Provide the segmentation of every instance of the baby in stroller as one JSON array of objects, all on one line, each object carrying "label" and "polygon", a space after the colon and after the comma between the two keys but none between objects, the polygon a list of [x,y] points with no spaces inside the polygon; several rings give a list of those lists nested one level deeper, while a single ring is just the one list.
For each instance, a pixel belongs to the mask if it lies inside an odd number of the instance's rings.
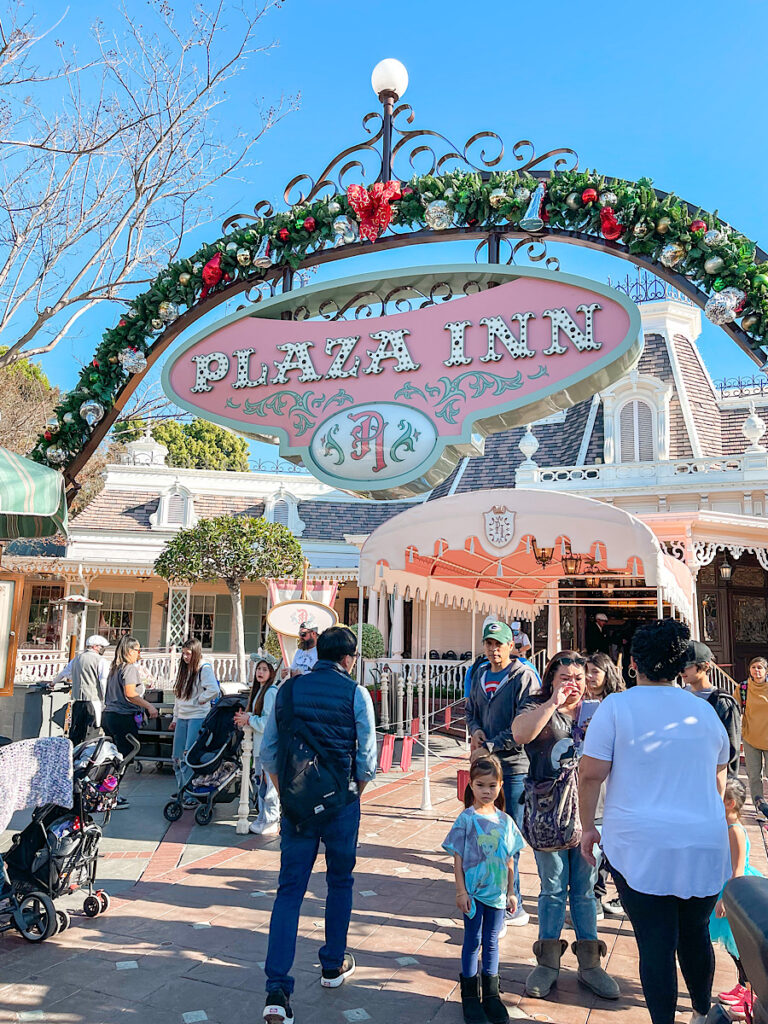
[{"label": "baby in stroller", "polygon": [[201,825],[206,825],[212,820],[214,803],[231,803],[238,795],[238,783],[241,773],[240,754],[243,736],[242,729],[236,725],[234,718],[236,712],[244,709],[246,699],[241,694],[222,696],[213,706],[204,720],[196,740],[184,758],[193,775],[179,790],[175,798],[168,802],[164,808],[164,815],[171,823],[182,817],[185,801],[194,798],[198,805],[195,812],[195,821]]},{"label": "baby in stroller", "polygon": [[[119,784],[127,767],[138,748],[138,743],[133,742],[134,752],[124,758],[110,740],[101,738],[80,744],[72,753],[72,799],[67,807],[64,801],[49,802],[35,809],[29,824],[15,836],[4,860],[11,887],[18,893],[43,892],[51,901],[80,887],[88,890],[82,907],[85,914],[92,917],[107,910],[110,896],[102,890],[94,890],[102,828],[91,815],[104,812],[104,825],[117,803]],[[67,911],[56,908],[57,930],[63,930],[71,923]]]}]

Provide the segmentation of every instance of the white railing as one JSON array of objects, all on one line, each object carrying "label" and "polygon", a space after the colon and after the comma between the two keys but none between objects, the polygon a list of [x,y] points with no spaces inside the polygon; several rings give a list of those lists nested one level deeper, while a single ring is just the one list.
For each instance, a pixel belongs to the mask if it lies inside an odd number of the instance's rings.
[{"label": "white railing", "polygon": [[[21,650],[17,652],[15,678],[15,684],[49,683],[66,666],[68,659],[65,655],[58,651]],[[172,690],[178,668],[179,652],[173,649],[156,651],[142,651],[141,664],[145,667],[154,689]],[[204,660],[210,663],[219,682],[232,682],[237,676],[237,655],[232,653],[204,653]]]},{"label": "white railing", "polygon": [[422,659],[380,659],[366,662],[368,677],[374,682],[374,694],[379,716],[379,727],[385,731],[394,730],[397,737],[402,737],[410,732],[411,723],[414,718],[424,721],[425,699],[431,717],[464,699],[464,682],[467,668],[472,662],[462,661],[430,660],[428,682],[426,676],[426,661]]},{"label": "white railing", "polygon": [[747,466],[745,456],[734,456],[693,459],[676,459],[654,462],[621,463],[579,466],[521,467],[515,472],[517,485],[532,484],[562,488],[571,486],[577,489],[603,488],[629,484],[641,486],[651,486],[674,481],[679,484],[681,477],[696,478],[703,476],[720,479],[725,483],[744,479],[750,471],[758,470],[758,466],[752,464],[754,458],[760,459],[760,453],[755,453]]},{"label": "white railing", "polygon": [[711,664],[709,674],[710,682],[715,688],[729,692],[738,702],[739,698],[739,684],[732,677],[716,664]]}]

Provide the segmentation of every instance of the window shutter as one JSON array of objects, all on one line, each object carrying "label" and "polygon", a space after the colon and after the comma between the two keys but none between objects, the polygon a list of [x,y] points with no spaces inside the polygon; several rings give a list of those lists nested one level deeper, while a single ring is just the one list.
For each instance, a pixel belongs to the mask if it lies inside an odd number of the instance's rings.
[{"label": "window shutter", "polygon": [[653,410],[647,402],[639,400],[632,400],[622,407],[619,420],[620,444],[620,461],[625,463],[630,462],[637,462],[654,461],[656,456],[653,435]]},{"label": "window shutter", "polygon": [[653,440],[653,415],[651,407],[645,402],[637,400],[636,425],[637,453],[637,462],[654,461],[655,456]]},{"label": "window shutter", "polygon": [[179,526],[183,526],[185,522],[185,510],[186,500],[183,494],[178,493],[170,494],[167,504],[167,510],[166,519],[168,525]]},{"label": "window shutter", "polygon": [[635,461],[634,430],[634,402],[629,402],[621,409],[620,418],[620,462],[625,463]]},{"label": "window shutter", "polygon": [[229,653],[232,649],[232,602],[230,596],[226,595],[216,595],[215,601],[213,647],[213,651]]},{"label": "window shutter", "polygon": [[[88,606],[86,614],[86,637],[99,633],[99,626],[101,606]],[[102,593],[99,591],[89,591],[89,598],[98,601],[102,601]]]},{"label": "window shutter", "polygon": [[273,510],[273,522],[287,527],[289,520],[289,507],[287,502],[281,499],[274,503]]},{"label": "window shutter", "polygon": [[134,604],[132,632],[143,648],[149,646],[152,603],[152,592],[136,592],[134,598]]},{"label": "window shutter", "polygon": [[245,649],[248,654],[257,651],[262,645],[263,638],[262,629],[262,621],[263,599],[260,595],[248,595],[243,598],[244,618],[244,627]]}]

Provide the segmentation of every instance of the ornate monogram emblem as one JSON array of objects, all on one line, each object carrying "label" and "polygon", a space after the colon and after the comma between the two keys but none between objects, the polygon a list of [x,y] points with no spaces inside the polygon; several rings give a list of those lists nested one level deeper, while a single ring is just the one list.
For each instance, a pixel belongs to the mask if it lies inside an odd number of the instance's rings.
[{"label": "ornate monogram emblem", "polygon": [[507,546],[513,538],[515,513],[504,506],[493,506],[490,511],[484,512],[485,528],[485,536],[492,546],[501,548]]}]

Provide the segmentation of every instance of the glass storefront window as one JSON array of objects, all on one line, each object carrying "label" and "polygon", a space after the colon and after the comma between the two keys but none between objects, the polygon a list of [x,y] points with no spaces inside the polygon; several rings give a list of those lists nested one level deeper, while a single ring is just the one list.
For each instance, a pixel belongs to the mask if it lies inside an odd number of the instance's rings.
[{"label": "glass storefront window", "polygon": [[212,650],[213,644],[216,595],[192,595],[190,601],[188,637],[200,640],[204,649]]},{"label": "glass storefront window", "polygon": [[98,633],[109,639],[111,643],[115,643],[123,636],[132,634],[133,628],[134,606],[134,594],[130,593],[104,592],[101,595],[102,606],[100,610]]},{"label": "glass storefront window", "polygon": [[702,596],[702,612],[703,638],[706,643],[720,644],[717,595],[713,593],[707,593]]},{"label": "glass storefront window", "polygon": [[53,605],[53,602],[62,598],[64,591],[63,586],[42,584],[32,586],[26,641],[27,644],[39,647],[57,648],[60,644],[61,639],[62,609]]}]

